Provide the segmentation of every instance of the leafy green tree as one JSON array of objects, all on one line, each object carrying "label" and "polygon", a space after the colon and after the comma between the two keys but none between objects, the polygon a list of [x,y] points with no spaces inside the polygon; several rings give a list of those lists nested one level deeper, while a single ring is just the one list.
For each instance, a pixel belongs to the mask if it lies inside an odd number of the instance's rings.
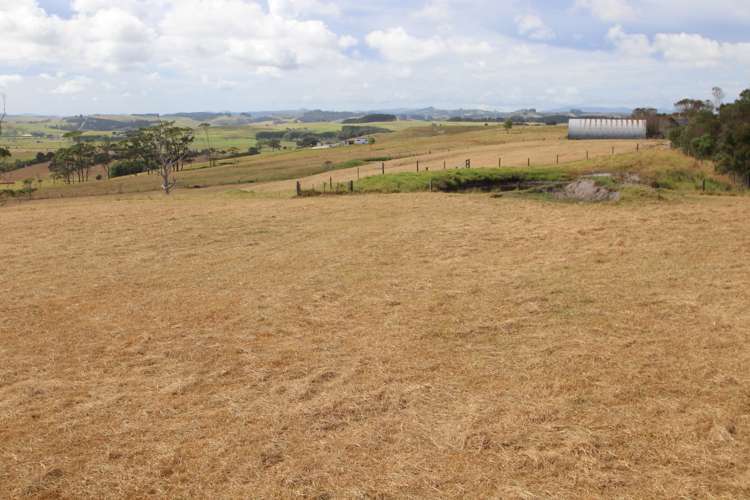
[{"label": "leafy green tree", "polygon": [[708,134],[703,134],[702,136],[693,138],[690,144],[690,152],[696,157],[702,159],[708,159],[714,154],[716,146],[716,141],[712,135]]},{"label": "leafy green tree", "polygon": [[508,118],[504,123],[504,125],[503,125],[507,133],[510,133],[513,127],[513,122],[511,118]]},{"label": "leafy green tree", "polygon": [[103,166],[105,170],[107,179],[110,179],[111,175],[110,170],[110,165],[113,159],[113,155],[115,151],[115,146],[110,140],[106,140],[96,148],[95,157],[95,163]]},{"label": "leafy green tree", "polygon": [[297,146],[303,148],[308,147],[312,147],[317,146],[318,142],[318,138],[313,135],[309,135],[303,137],[297,141]]},{"label": "leafy green tree", "polygon": [[77,182],[87,182],[90,170],[95,163],[96,149],[93,145],[83,142],[79,142],[67,148],[62,148],[56,152],[55,156],[49,167],[49,169],[55,179],[63,179],[66,183]]},{"label": "leafy green tree", "polygon": [[750,89],[741,92],[739,99],[732,104],[721,106],[719,117],[721,125],[721,130],[718,140],[716,159],[718,168],[725,172],[732,172],[739,175],[745,180],[750,180],[750,133]]},{"label": "leafy green tree", "polygon": [[63,134],[63,138],[68,139],[75,143],[81,142],[83,134],[81,131],[70,131]]},{"label": "leafy green tree", "polygon": [[697,100],[685,99],[676,104],[683,103],[682,111],[688,115],[687,125],[670,130],[669,137],[673,145],[682,149],[686,154],[699,158],[713,159],[716,163],[716,168],[723,173],[732,173],[750,184],[750,89],[742,92],[738,100],[731,104],[724,104],[719,109],[718,115],[713,114],[713,105]]},{"label": "leafy green tree", "polygon": [[10,170],[10,166],[5,164],[5,159],[10,158],[11,154],[10,150],[4,147],[0,147],[0,174],[4,174],[6,171]]},{"label": "leafy green tree", "polygon": [[679,101],[674,104],[679,113],[685,116],[691,116],[697,113],[706,111],[711,112],[714,108],[713,103],[710,101],[686,98]]},{"label": "leafy green tree", "polygon": [[72,157],[66,148],[61,148],[56,153],[49,166],[49,170],[53,181],[61,180],[68,184],[72,182],[73,176],[73,164]]},{"label": "leafy green tree", "polygon": [[33,187],[34,179],[32,178],[27,178],[22,180],[23,188],[21,189],[21,193],[25,194],[30,200],[32,194],[35,190]]}]

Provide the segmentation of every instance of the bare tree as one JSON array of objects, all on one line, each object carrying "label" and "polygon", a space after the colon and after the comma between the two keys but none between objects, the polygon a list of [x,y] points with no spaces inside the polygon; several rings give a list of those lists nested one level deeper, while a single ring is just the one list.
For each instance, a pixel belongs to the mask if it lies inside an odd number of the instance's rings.
[{"label": "bare tree", "polygon": [[718,111],[720,108],[725,97],[725,92],[719,87],[717,86],[712,89],[712,94],[713,96],[715,109]]},{"label": "bare tree", "polygon": [[189,153],[189,146],[194,141],[193,131],[187,128],[175,127],[173,122],[161,122],[157,125],[142,131],[146,138],[145,142],[152,151],[153,156],[156,160],[158,173],[161,178],[163,192],[168,195],[177,186],[177,181],[174,175],[181,163]]}]

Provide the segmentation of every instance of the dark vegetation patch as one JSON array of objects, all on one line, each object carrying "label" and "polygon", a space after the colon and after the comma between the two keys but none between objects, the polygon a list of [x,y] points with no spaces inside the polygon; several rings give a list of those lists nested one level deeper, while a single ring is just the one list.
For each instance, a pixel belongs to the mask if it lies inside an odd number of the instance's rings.
[{"label": "dark vegetation patch", "polygon": [[362,161],[369,162],[382,162],[391,161],[393,158],[389,156],[384,156],[380,157],[374,157],[364,158],[364,160]]},{"label": "dark vegetation patch", "polygon": [[451,192],[472,191],[500,191],[530,188],[548,184],[559,184],[571,180],[570,174],[561,169],[554,168],[522,169],[509,168],[501,169],[479,168],[429,172],[405,172],[368,177],[358,182],[356,190],[360,192],[380,192],[384,193],[428,191],[430,187],[435,191]]},{"label": "dark vegetation patch", "polygon": [[60,128],[73,131],[116,131],[133,130],[151,126],[154,122],[150,120],[114,120],[110,119],[93,117],[76,116],[63,119],[64,124]]}]

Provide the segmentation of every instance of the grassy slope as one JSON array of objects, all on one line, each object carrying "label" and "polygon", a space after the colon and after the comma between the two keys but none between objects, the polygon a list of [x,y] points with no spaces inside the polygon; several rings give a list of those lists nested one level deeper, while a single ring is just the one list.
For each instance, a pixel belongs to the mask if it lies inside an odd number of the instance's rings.
[{"label": "grassy slope", "polygon": [[357,182],[356,189],[361,192],[381,192],[385,193],[425,191],[429,189],[431,180],[434,189],[451,191],[504,182],[529,181],[560,181],[576,176],[598,173],[627,174],[637,174],[642,183],[656,187],[678,190],[695,190],[702,189],[703,179],[707,181],[706,186],[708,191],[726,191],[730,189],[729,180],[723,176],[716,174],[711,163],[701,163],[676,151],[651,150],[642,152],[618,155],[570,163],[563,166],[554,166],[523,168],[478,168],[455,170],[441,170],[414,172],[403,172],[369,177]]},{"label": "grassy slope", "polygon": [[[375,135],[377,142],[373,145],[343,147],[323,150],[312,150],[284,151],[222,161],[219,166],[208,169],[204,163],[191,166],[177,176],[183,186],[192,185],[208,186],[268,181],[303,177],[327,170],[326,161],[335,165],[350,161],[386,156],[394,158],[407,157],[459,148],[560,138],[566,133],[564,127],[536,127],[520,128],[512,134],[507,134],[499,127],[487,127],[458,125],[441,127],[426,126],[406,129],[397,133]],[[48,184],[41,196],[69,196],[127,192],[138,192],[158,190],[158,181],[154,176],[140,175],[70,186]]]}]

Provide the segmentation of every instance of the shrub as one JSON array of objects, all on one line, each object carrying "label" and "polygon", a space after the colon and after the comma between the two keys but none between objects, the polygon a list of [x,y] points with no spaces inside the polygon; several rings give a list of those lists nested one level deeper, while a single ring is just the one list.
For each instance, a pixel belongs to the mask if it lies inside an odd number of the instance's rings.
[{"label": "shrub", "polygon": [[110,177],[117,177],[136,174],[147,170],[145,163],[138,160],[121,160],[114,163],[110,168]]}]

